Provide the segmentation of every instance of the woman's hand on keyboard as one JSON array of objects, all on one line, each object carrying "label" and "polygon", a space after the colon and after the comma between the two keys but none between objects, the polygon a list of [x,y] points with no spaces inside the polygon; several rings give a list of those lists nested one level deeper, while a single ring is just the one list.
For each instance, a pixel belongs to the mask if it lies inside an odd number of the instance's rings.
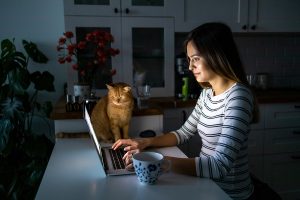
[{"label": "woman's hand on keyboard", "polygon": [[112,147],[115,151],[116,149],[124,147],[124,151],[126,151],[126,153],[123,158],[125,162],[127,171],[128,170],[133,170],[132,159],[132,155],[138,152],[139,152],[147,147],[149,143],[148,138],[140,138],[136,139],[120,139],[115,142],[112,146]]}]

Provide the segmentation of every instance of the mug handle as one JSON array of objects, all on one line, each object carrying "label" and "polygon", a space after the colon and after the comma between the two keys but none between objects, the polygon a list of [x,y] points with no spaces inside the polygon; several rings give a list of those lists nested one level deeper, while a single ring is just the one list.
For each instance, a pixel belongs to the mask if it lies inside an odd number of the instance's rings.
[{"label": "mug handle", "polygon": [[164,173],[168,173],[170,171],[171,167],[171,161],[164,158],[162,164],[161,169],[159,173],[159,175],[162,175]]}]

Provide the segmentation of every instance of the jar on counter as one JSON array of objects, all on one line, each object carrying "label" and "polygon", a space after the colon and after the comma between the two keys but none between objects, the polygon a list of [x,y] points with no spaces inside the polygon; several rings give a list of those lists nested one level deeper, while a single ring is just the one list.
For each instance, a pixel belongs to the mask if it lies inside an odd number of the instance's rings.
[{"label": "jar on counter", "polygon": [[268,88],[268,84],[269,74],[267,73],[257,73],[256,76],[257,80],[256,81],[256,87],[259,89],[266,90]]}]

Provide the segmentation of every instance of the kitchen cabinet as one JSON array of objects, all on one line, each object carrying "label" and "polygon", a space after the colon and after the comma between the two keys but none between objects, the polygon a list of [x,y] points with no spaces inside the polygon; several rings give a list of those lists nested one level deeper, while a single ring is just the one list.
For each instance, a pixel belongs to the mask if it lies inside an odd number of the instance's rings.
[{"label": "kitchen cabinet", "polygon": [[296,103],[274,104],[266,104],[265,111],[265,126],[264,149],[264,180],[281,195],[283,199],[297,199],[300,195],[300,123],[300,102]]},{"label": "kitchen cabinet", "polygon": [[263,181],[264,181],[280,195],[284,199],[290,200],[295,199],[300,196],[300,173],[299,169],[300,161],[300,108],[299,103],[276,103],[272,104],[260,104],[260,118],[259,122],[251,125],[251,131],[249,135],[249,163],[250,171]]},{"label": "kitchen cabinet", "polygon": [[269,0],[249,0],[249,9],[248,7],[249,15],[249,22],[247,25],[248,31],[253,32],[300,32],[300,14],[299,10],[300,6],[300,1],[296,0],[275,0],[277,1]]},{"label": "kitchen cabinet", "polygon": [[65,15],[77,15],[84,16],[82,15],[93,16],[110,16],[117,17],[124,16],[128,17],[135,16],[144,17],[146,16],[159,17],[157,16],[164,17],[168,16],[177,17],[179,13],[177,8],[183,8],[184,2],[181,0],[157,0],[153,1],[145,0],[74,0],[64,0],[64,11]]},{"label": "kitchen cabinet", "polygon": [[233,32],[300,32],[300,14],[299,10],[300,4],[299,0],[278,0],[274,2],[273,0],[232,0],[228,1],[216,0],[185,0],[184,17],[176,21],[175,28],[175,32],[187,32],[203,23],[215,21],[223,22],[229,25]]},{"label": "kitchen cabinet", "polygon": [[[102,14],[101,9],[107,5],[74,5],[74,1],[65,1],[65,26],[66,30],[74,32],[77,40],[80,40],[86,33],[96,29],[108,31],[114,36],[114,43],[111,44],[112,47],[120,49],[120,54],[113,58],[108,62],[118,72],[107,82],[125,82],[133,86],[138,82],[141,84],[147,84],[151,86],[151,97],[174,96],[174,17],[168,17],[164,16],[164,11],[150,12],[158,17],[152,17],[149,13],[145,12],[145,17],[139,17],[143,14],[138,14],[130,17],[122,15],[114,16],[109,16],[112,14]],[[92,87],[97,96],[103,96],[106,92],[105,82],[100,73],[96,74],[97,84]],[[70,67],[68,73],[68,92],[72,94],[72,85],[77,82],[78,76],[77,72]],[[170,7],[169,1],[164,1],[163,7]],[[115,6],[119,3],[113,3],[116,1],[108,1],[110,6]],[[128,5],[127,1],[122,1],[122,5]],[[159,6],[149,6],[158,9]],[[87,12],[90,7],[94,8]],[[97,7],[99,9],[96,13]]]}]

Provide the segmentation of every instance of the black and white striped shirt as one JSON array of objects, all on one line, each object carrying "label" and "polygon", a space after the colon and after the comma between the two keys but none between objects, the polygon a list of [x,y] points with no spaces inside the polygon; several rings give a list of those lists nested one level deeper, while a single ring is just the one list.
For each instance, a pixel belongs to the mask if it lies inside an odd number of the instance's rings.
[{"label": "black and white striped shirt", "polygon": [[220,95],[214,96],[212,89],[204,89],[202,92],[192,113],[182,127],[173,133],[177,136],[178,144],[185,142],[192,136],[197,133],[201,136],[202,146],[199,157],[195,157],[197,175],[200,177],[212,178],[232,199],[245,199],[250,196],[253,191],[253,186],[250,179],[248,161],[248,137],[253,108],[253,96],[250,90],[242,84],[237,83]]}]

